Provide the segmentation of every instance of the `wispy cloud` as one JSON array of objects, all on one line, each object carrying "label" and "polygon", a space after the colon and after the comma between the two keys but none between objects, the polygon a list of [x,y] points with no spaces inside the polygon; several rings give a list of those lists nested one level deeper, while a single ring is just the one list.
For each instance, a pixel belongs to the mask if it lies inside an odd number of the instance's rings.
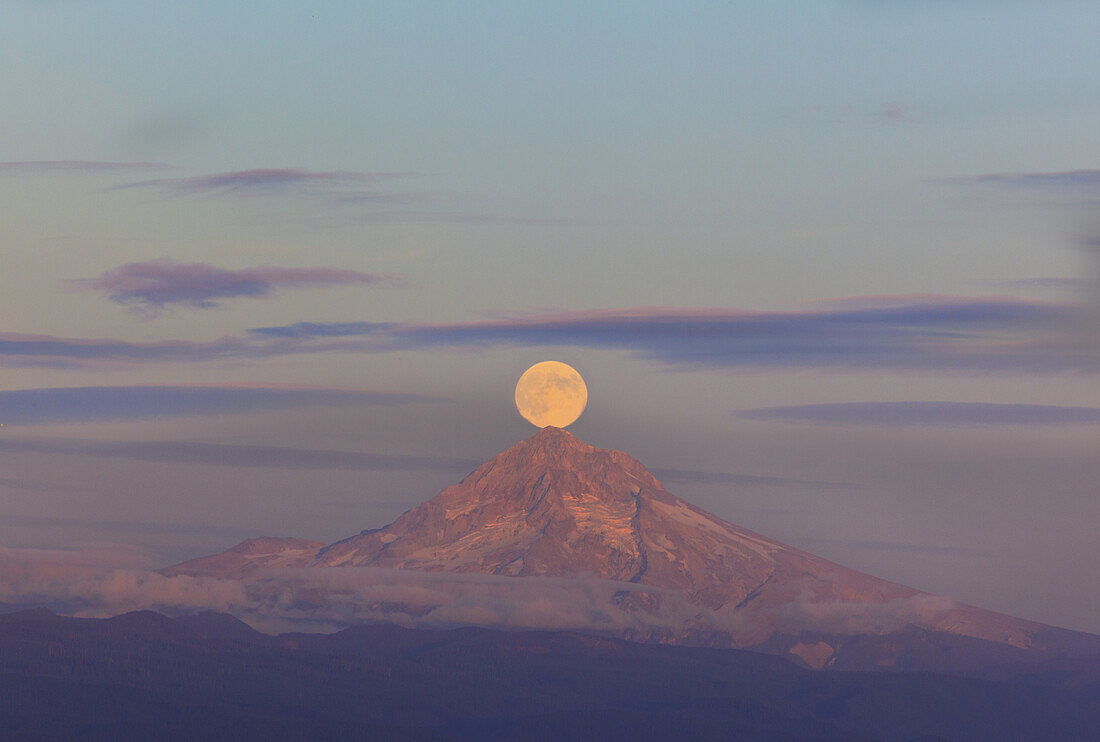
[{"label": "wispy cloud", "polygon": [[1032,290],[1039,291],[1056,291],[1079,290],[1089,288],[1092,282],[1088,279],[1082,278],[1060,277],[1031,277],[988,283],[984,285],[994,285],[1000,288],[1013,290],[1028,291]]},{"label": "wispy cloud", "polygon": [[691,483],[744,486],[776,486],[807,485],[815,487],[850,487],[853,485],[845,483],[811,480],[805,480],[774,476],[748,474],[733,472],[721,472],[674,469],[654,469],[653,474],[663,483]]},{"label": "wispy cloud", "polygon": [[0,332],[0,366],[53,368],[73,370],[110,370],[140,364],[173,363],[190,363],[253,360],[282,356],[328,352],[371,352],[375,350],[358,342],[317,341],[303,342],[280,339],[261,340],[228,336],[205,342],[178,340],[131,342],[105,338],[87,339]]},{"label": "wispy cloud", "polygon": [[[53,484],[42,482],[31,481],[18,478],[0,477],[0,488],[4,488],[37,492],[75,491],[78,489],[65,485]],[[10,521],[10,516],[5,516],[6,521]]]},{"label": "wispy cloud", "polygon": [[373,188],[382,183],[412,176],[408,173],[386,172],[337,171],[318,172],[295,168],[268,168],[226,172],[186,177],[143,180],[116,186],[115,189],[152,188],[174,195],[254,196],[277,195],[328,197],[352,200],[384,200],[388,195]]},{"label": "wispy cloud", "polygon": [[0,162],[0,174],[57,175],[91,175],[163,169],[171,166],[154,162],[118,162],[100,161],[58,160],[56,161],[14,161]]},{"label": "wispy cloud", "polygon": [[929,545],[877,540],[854,540],[820,539],[809,538],[807,539],[798,539],[792,542],[801,547],[809,548],[832,547],[838,546],[862,550],[950,557],[976,558],[984,556],[983,552],[970,546],[957,546],[938,544]]},{"label": "wispy cloud", "polygon": [[317,267],[259,267],[240,269],[227,269],[204,263],[179,263],[166,258],[156,260],[128,263],[90,279],[78,279],[70,283],[77,287],[105,292],[114,303],[154,313],[169,306],[185,306],[193,308],[210,308],[219,306],[219,300],[239,297],[262,298],[270,296],[277,288],[325,287],[351,285],[367,285],[394,281],[393,277],[351,270]]},{"label": "wispy cloud", "polygon": [[1082,330],[1080,309],[1071,305],[1010,297],[920,296],[855,297],[822,303],[801,311],[765,312],[727,308],[644,307],[506,316],[487,320],[446,323],[398,323],[376,322],[310,323],[255,328],[242,337],[228,337],[204,343],[177,341],[146,343],[0,334],[0,362],[87,365],[224,360],[319,352],[375,353],[440,348],[537,347],[581,347],[632,352],[643,359],[683,367],[810,367],[1027,372],[1100,372],[1100,349],[1091,333]]},{"label": "wispy cloud", "polygon": [[859,402],[771,407],[741,411],[738,416],[746,419],[841,424],[924,426],[1037,426],[1100,425],[1100,408],[1022,404],[903,401],[899,402]]},{"label": "wispy cloud", "polygon": [[402,325],[393,323],[361,322],[321,323],[301,322],[289,325],[255,328],[249,330],[250,334],[267,338],[304,339],[323,337],[351,337],[372,335],[388,331],[400,329]]},{"label": "wispy cloud", "polygon": [[441,471],[459,474],[471,471],[483,462],[445,457],[400,455],[336,450],[315,450],[284,447],[201,443],[181,441],[118,441],[108,442],[80,439],[27,437],[0,435],[0,453],[15,453],[84,456],[170,463],[211,465],[252,468],[327,469],[373,471]]},{"label": "wispy cloud", "polygon": [[[70,455],[182,464],[191,464],[254,468],[322,469],[364,471],[430,471],[451,474],[458,478],[476,469],[484,461],[472,459],[335,450],[321,450],[271,446],[201,443],[182,441],[102,441],[68,438],[53,438],[0,435],[0,453],[20,453],[50,455]],[[665,484],[686,482],[732,485],[780,486],[786,485],[849,486],[845,484],[726,472],[673,469],[656,469],[653,473]],[[0,480],[0,486],[21,487],[22,480]]]},{"label": "wispy cloud", "polygon": [[1029,371],[1100,370],[1100,356],[1091,349],[1083,350],[1057,334],[1073,313],[1067,305],[1005,297],[877,296],[830,301],[804,311],[768,312],[721,308],[642,307],[516,316],[471,322],[404,324],[382,323],[300,324],[252,329],[251,336],[302,342],[312,338],[360,338],[364,347],[375,351],[440,347],[569,346],[631,351],[648,360],[693,367],[825,367],[975,369]]},{"label": "wispy cloud", "polygon": [[273,217],[292,219],[296,225],[317,228],[385,223],[437,223],[483,225],[547,225],[578,224],[577,220],[550,215],[526,215],[497,213],[479,206],[471,208],[456,207],[454,195],[436,191],[410,189],[404,184],[423,175],[411,172],[313,171],[297,168],[257,168],[245,170],[178,177],[144,179],[113,185],[108,191],[140,190],[159,193],[169,197],[240,198],[287,198],[308,199],[334,207],[330,210]]},{"label": "wispy cloud", "polygon": [[882,104],[877,115],[880,120],[887,122],[897,122],[911,120],[912,114],[911,110],[907,106],[894,102]]},{"label": "wispy cloud", "polygon": [[[180,523],[157,520],[150,521],[71,517],[60,517],[56,515],[28,515],[3,513],[4,523],[13,527],[57,530],[62,529],[70,533],[85,535],[79,541],[87,543],[87,534],[95,534],[95,543],[102,543],[107,540],[121,537],[126,538],[128,543],[134,543],[135,537],[185,535],[192,544],[183,555],[188,557],[193,553],[194,543],[193,538],[213,542],[212,548],[217,548],[228,539],[244,540],[253,534],[252,530],[237,526],[222,526],[205,523]],[[88,488],[78,488],[57,484],[42,483],[34,485],[36,490],[44,492],[64,492],[77,494],[90,492]]]},{"label": "wispy cloud", "polygon": [[940,182],[959,185],[984,185],[1017,188],[1080,190],[1100,192],[1100,170],[1090,169],[1055,172],[1035,172],[995,173],[945,178],[941,179]]},{"label": "wispy cloud", "polygon": [[108,339],[84,339],[14,333],[0,333],[0,359],[13,365],[70,368],[87,368],[102,364],[161,362],[193,362],[250,357],[263,357],[273,353],[264,353],[262,349],[236,338],[224,338],[208,342],[175,341],[131,342]]},{"label": "wispy cloud", "polygon": [[306,407],[358,405],[392,405],[439,401],[438,398],[409,394],[334,388],[255,386],[117,386],[111,387],[48,388],[0,391],[0,420],[6,427],[30,424],[160,418],[250,413]]}]

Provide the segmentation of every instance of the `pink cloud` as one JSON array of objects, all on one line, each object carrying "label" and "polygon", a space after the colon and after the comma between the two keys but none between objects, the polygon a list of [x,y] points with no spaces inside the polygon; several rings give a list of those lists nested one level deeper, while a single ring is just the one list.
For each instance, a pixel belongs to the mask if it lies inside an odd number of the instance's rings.
[{"label": "pink cloud", "polygon": [[175,178],[163,178],[134,182],[119,186],[113,190],[135,188],[155,188],[176,195],[200,194],[215,195],[304,195],[345,198],[384,197],[367,189],[367,185],[409,176],[409,173],[345,171],[314,172],[296,168],[258,168],[254,169]]},{"label": "pink cloud", "polygon": [[69,363],[72,367],[111,368],[122,364],[247,359],[322,352],[375,353],[415,350],[510,347],[578,347],[629,352],[650,361],[685,367],[812,367],[1044,373],[1075,371],[1094,373],[1100,370],[1095,320],[1074,304],[1036,301],[1014,297],[917,295],[854,297],[790,311],[754,311],[728,307],[706,308],[657,306],[508,315],[466,322],[376,322],[300,323],[249,329],[245,335],[198,343],[185,341],[137,342],[25,336],[0,333],[0,363],[38,365]]},{"label": "pink cloud", "polygon": [[165,258],[149,261],[128,263],[90,279],[79,279],[73,282],[78,287],[105,292],[114,303],[150,311],[159,311],[170,305],[180,305],[195,308],[209,308],[219,306],[219,300],[241,297],[261,298],[269,296],[278,288],[294,288],[376,284],[394,280],[388,276],[351,270],[317,267],[259,267],[240,269],[227,269],[204,263],[179,263]]},{"label": "pink cloud", "polygon": [[911,117],[911,111],[907,106],[894,102],[882,104],[877,116],[882,120],[893,122],[909,120]]}]

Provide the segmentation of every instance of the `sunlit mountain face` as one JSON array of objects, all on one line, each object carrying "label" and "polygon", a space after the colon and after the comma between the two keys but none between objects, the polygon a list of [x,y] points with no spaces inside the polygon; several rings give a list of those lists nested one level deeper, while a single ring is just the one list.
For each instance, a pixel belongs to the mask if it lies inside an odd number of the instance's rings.
[{"label": "sunlit mountain face", "polygon": [[[485,611],[482,616],[451,611],[450,600],[492,588],[500,591],[493,599],[516,603],[537,598],[539,586],[567,595],[578,611],[564,627],[649,641],[740,647],[761,646],[818,669],[833,664],[860,638],[864,659],[888,667],[902,657],[919,664],[909,630],[992,643],[1045,655],[1075,646],[1080,651],[1096,639],[966,605],[854,571],[724,521],[671,495],[643,465],[625,453],[592,447],[562,429],[547,427],[477,468],[463,480],[385,526],[327,545],[294,539],[256,538],[218,555],[197,559],[161,571],[165,576],[240,580],[259,593],[271,584],[294,585],[302,600],[324,615],[334,602],[348,602],[344,590],[369,587],[371,610],[383,605],[387,617],[421,625],[465,623],[507,628],[563,628],[559,613],[508,618],[508,611]],[[434,605],[405,597],[425,572],[436,576],[433,587],[446,586]],[[518,585],[537,591],[503,597]],[[875,644],[866,638],[890,635],[898,640]],[[350,616],[376,621],[381,615],[370,611]]]}]

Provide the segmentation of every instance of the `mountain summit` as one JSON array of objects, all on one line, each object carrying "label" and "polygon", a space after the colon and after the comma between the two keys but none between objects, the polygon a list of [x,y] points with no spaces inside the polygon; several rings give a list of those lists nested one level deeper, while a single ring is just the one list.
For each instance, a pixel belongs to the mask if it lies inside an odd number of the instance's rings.
[{"label": "mountain summit", "polygon": [[[612,600],[614,610],[660,616],[673,602],[682,617],[676,629],[647,637],[673,641],[720,635],[732,646],[755,646],[780,636],[881,635],[909,626],[1026,648],[1041,646],[1051,628],[962,604],[851,570],[727,522],[671,495],[641,463],[624,453],[590,446],[562,429],[547,427],[483,464],[464,479],[387,525],[314,550],[315,543],[288,539],[253,539],[221,555],[179,564],[164,573],[247,577],[266,567],[367,567],[424,572],[471,573],[511,577],[599,579],[623,584]],[[804,641],[791,651],[813,666],[832,655],[832,645]]]},{"label": "mountain summit", "polygon": [[[1033,628],[999,620],[1003,617],[922,595],[919,591],[856,572],[729,523],[670,494],[642,464],[623,452],[592,447],[561,428],[547,427],[482,465],[463,480],[380,530],[369,530],[320,550],[312,566],[362,566],[544,577],[596,577],[663,588],[686,596],[691,603],[706,610],[710,623],[738,615],[736,645],[749,645],[765,640],[774,631],[776,614],[789,605],[809,614],[813,604],[891,604],[910,621],[1025,647]],[[621,598],[639,600],[635,593]]]},{"label": "mountain summit", "polygon": [[[721,520],[671,495],[643,465],[623,452],[593,448],[562,429],[548,427],[482,465],[461,482],[379,530],[368,531],[320,550],[315,563],[320,566],[371,566],[484,573],[517,576],[590,576],[673,589],[689,596],[695,603],[713,609],[741,605],[768,582],[805,574],[813,557]],[[879,600],[905,593],[905,589],[882,582],[861,587]],[[813,571],[833,571],[841,568],[823,561]],[[848,579],[859,581],[855,572]]]}]

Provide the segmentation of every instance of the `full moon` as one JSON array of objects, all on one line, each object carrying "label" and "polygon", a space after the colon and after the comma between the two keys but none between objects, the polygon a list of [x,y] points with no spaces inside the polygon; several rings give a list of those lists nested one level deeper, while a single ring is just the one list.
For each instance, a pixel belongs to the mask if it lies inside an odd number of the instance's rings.
[{"label": "full moon", "polygon": [[545,361],[536,364],[527,369],[520,378],[515,389],[515,400],[517,408],[521,415],[535,426],[542,428],[549,426],[564,428],[577,420],[585,408],[587,400],[587,389],[583,379],[577,371],[569,365],[555,361]]}]

